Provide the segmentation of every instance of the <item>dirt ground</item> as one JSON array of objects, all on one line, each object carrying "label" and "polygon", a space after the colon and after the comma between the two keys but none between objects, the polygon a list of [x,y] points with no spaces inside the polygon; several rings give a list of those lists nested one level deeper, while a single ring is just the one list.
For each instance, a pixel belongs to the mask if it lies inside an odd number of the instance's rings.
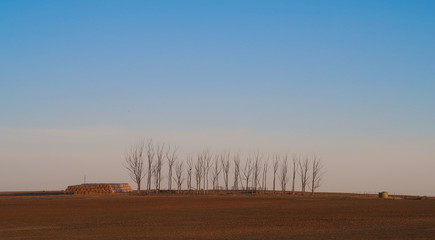
[{"label": "dirt ground", "polygon": [[430,199],[416,200],[399,200],[337,196],[297,197],[289,196],[273,196],[215,195],[211,196],[179,195],[141,196],[129,194],[76,196],[70,195],[36,196],[0,196],[0,239],[57,239],[202,239],[435,239],[435,201]]}]

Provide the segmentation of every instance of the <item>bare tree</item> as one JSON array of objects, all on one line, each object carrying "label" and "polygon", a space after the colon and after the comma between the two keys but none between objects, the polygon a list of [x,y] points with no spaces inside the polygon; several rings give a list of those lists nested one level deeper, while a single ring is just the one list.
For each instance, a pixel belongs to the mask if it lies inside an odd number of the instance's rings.
[{"label": "bare tree", "polygon": [[217,155],[216,154],[214,162],[214,166],[212,170],[212,178],[213,190],[218,190],[219,186],[219,175],[221,171],[220,162],[219,163],[220,157],[221,156]]},{"label": "bare tree", "polygon": [[212,155],[211,156],[209,149],[205,150],[201,153],[203,161],[203,176],[204,180],[203,183],[204,195],[206,192],[207,189],[208,191],[208,183],[209,175],[209,171],[211,167],[211,163]]},{"label": "bare tree", "polygon": [[252,172],[253,168],[252,161],[250,158],[247,158],[247,160],[245,164],[245,166],[243,170],[244,179],[246,182],[246,190],[249,190],[249,182]]},{"label": "bare tree", "polygon": [[292,195],[296,194],[295,193],[295,181],[297,168],[297,164],[300,160],[300,157],[296,155],[293,155],[292,160],[293,165],[292,180]]},{"label": "bare tree", "polygon": [[311,188],[311,194],[314,195],[315,190],[320,187],[321,182],[323,173],[322,172],[323,166],[321,162],[321,159],[315,155],[313,155],[312,160],[312,180],[310,188]]},{"label": "bare tree", "polygon": [[145,168],[143,155],[144,149],[144,144],[145,143],[141,142],[137,144],[132,146],[129,151],[126,152],[125,157],[125,167],[128,171],[129,175],[133,181],[137,184],[137,191],[140,192],[141,188],[141,182],[142,180],[145,176]]},{"label": "bare tree", "polygon": [[258,184],[259,184],[260,178],[259,178],[261,170],[261,160],[263,157],[263,156],[259,151],[255,151],[257,152],[254,152],[253,161],[253,184],[254,192],[256,192]]},{"label": "bare tree", "polygon": [[306,157],[303,161],[299,161],[299,164],[298,173],[300,177],[301,181],[301,189],[303,194],[305,194],[306,187],[309,180],[309,174],[308,176],[310,161],[308,157]]},{"label": "bare tree", "polygon": [[264,193],[266,193],[267,187],[267,176],[268,166],[269,168],[268,164],[269,156],[268,156],[263,164],[262,182],[262,186]]},{"label": "bare tree", "polygon": [[273,192],[275,195],[276,186],[275,188],[276,184],[276,177],[279,165],[279,162],[280,158],[278,154],[276,154],[274,155],[273,168]]},{"label": "bare tree", "polygon": [[161,178],[160,179],[160,174],[162,165],[157,162],[153,165],[152,175],[153,173],[154,180],[154,184],[156,193],[160,192],[159,191],[159,186]]},{"label": "bare tree", "polygon": [[234,183],[233,188],[234,190],[238,190],[239,185],[240,171],[240,153],[236,153],[233,158],[234,166]]},{"label": "bare tree", "polygon": [[156,147],[156,152],[157,160],[154,168],[155,184],[156,192],[159,192],[161,184],[162,179],[162,175],[161,172],[164,158],[164,154],[165,144],[157,144]]},{"label": "bare tree", "polygon": [[179,194],[181,191],[181,190],[184,179],[182,176],[183,170],[183,162],[176,162],[175,165],[175,172],[176,178],[173,179],[177,182],[177,187]]},{"label": "bare tree", "polygon": [[226,152],[224,152],[221,156],[221,162],[223,174],[225,187],[225,190],[228,191],[229,174],[230,166],[230,151]]},{"label": "bare tree", "polygon": [[188,164],[187,175],[188,173],[187,180],[188,190],[191,191],[192,189],[192,175],[193,163],[193,159],[191,155],[188,155],[187,158],[187,166]]},{"label": "bare tree", "polygon": [[281,166],[281,171],[279,175],[281,185],[281,189],[283,193],[285,193],[286,187],[288,180],[288,158],[286,154],[282,159]]},{"label": "bare tree", "polygon": [[196,186],[197,192],[198,194],[201,188],[201,181],[203,177],[203,173],[204,169],[203,164],[204,166],[204,161],[201,154],[198,154],[197,159],[197,160],[194,166],[195,170],[195,174]]},{"label": "bare tree", "polygon": [[148,165],[147,184],[147,191],[149,192],[151,191],[152,171],[153,164],[155,153],[154,146],[151,138],[147,143],[145,147],[147,155]]},{"label": "bare tree", "polygon": [[168,164],[168,190],[171,191],[172,189],[172,172],[173,166],[178,157],[177,152],[178,148],[173,146],[171,150],[171,146],[168,146],[166,153],[166,157]]}]

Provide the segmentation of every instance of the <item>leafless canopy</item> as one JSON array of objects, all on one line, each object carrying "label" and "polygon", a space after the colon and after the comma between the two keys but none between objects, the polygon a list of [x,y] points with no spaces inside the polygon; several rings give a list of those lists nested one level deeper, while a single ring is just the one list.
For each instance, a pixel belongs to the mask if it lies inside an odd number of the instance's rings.
[{"label": "leafless canopy", "polygon": [[[285,194],[291,179],[291,192],[295,195],[295,188],[300,180],[302,194],[309,191],[313,194],[317,191],[321,184],[324,171],[321,159],[315,155],[304,156],[298,155],[292,155],[292,162],[287,155],[274,154],[270,155],[264,155],[258,149],[245,157],[246,161],[241,160],[241,152],[233,154],[229,151],[212,152],[208,149],[188,155],[180,159],[177,147],[161,143],[157,143],[150,139],[134,145],[125,153],[123,164],[132,180],[137,184],[137,190],[141,191],[142,181],[146,182],[146,190],[158,193],[161,188],[162,180],[168,179],[167,189],[171,191],[173,189],[180,193],[183,187],[184,182],[187,182],[187,189],[191,192],[206,194],[209,190],[244,190],[258,193],[262,190],[266,195],[268,187],[268,177],[272,177],[272,173],[267,173],[273,171],[273,193],[276,193],[278,183]],[[234,178],[230,180],[233,163],[234,165]],[[167,175],[161,172],[168,171]],[[209,180],[212,184],[209,189]],[[290,169],[293,164],[292,173]]]},{"label": "leafless canopy", "polygon": [[262,186],[264,193],[266,192],[267,188],[267,173],[268,169],[269,165],[268,167],[269,156],[268,155],[264,163],[263,164],[262,182]]},{"label": "leafless canopy", "polygon": [[203,187],[204,193],[205,195],[206,191],[208,188],[209,171],[211,167],[212,153],[211,155],[210,150],[207,149],[203,151],[202,150],[201,155],[203,163]]},{"label": "leafless canopy", "polygon": [[180,193],[184,179],[182,176],[183,170],[183,162],[176,162],[175,165],[175,172],[176,178],[174,178],[177,184],[177,188]]},{"label": "leafless canopy", "polygon": [[152,170],[155,153],[154,147],[152,139],[150,139],[147,143],[145,147],[145,148],[147,155],[148,170],[147,179],[147,190],[150,191],[151,189],[152,174]]},{"label": "leafless canopy", "polygon": [[198,154],[197,159],[194,166],[195,173],[196,187],[197,192],[198,194],[201,188],[201,182],[203,177],[204,171],[204,166],[203,168],[204,163],[203,156],[200,154]]},{"label": "leafless canopy", "polygon": [[233,158],[234,166],[234,182],[233,189],[235,190],[239,190],[239,186],[240,172],[240,153],[236,153]]},{"label": "leafless canopy", "polygon": [[253,186],[255,193],[260,180],[261,165],[261,161],[263,157],[263,153],[262,155],[259,151],[255,151],[253,155],[253,167],[252,165],[253,171],[253,180],[252,178],[253,184]]},{"label": "leafless canopy", "polygon": [[301,189],[303,194],[305,194],[307,184],[309,180],[309,174],[308,176],[310,161],[308,157],[305,157],[304,160],[299,161],[298,166],[299,164],[298,172],[301,182]]},{"label": "leafless canopy", "polygon": [[155,180],[155,186],[156,192],[159,192],[162,179],[162,175],[161,172],[163,164],[165,144],[157,144],[156,147],[156,152],[157,160],[153,168],[153,173]]},{"label": "leafless canopy", "polygon": [[288,158],[286,154],[282,159],[281,164],[281,170],[279,176],[281,185],[281,189],[283,193],[285,193],[286,187],[288,180]]},{"label": "leafless canopy", "polygon": [[168,164],[168,190],[171,191],[172,189],[172,172],[173,166],[175,162],[177,159],[178,155],[177,150],[178,152],[178,148],[175,145],[174,147],[168,146],[167,149],[166,153],[166,157]]},{"label": "leafless canopy", "polygon": [[226,151],[228,152],[223,152],[221,155],[221,162],[223,174],[224,182],[225,186],[225,190],[228,191],[229,174],[230,166],[230,151]]},{"label": "leafless canopy", "polygon": [[296,194],[295,193],[295,182],[296,178],[297,164],[300,160],[300,157],[297,155],[293,155],[292,160],[293,165],[292,178],[292,195]]},{"label": "leafless canopy", "polygon": [[221,156],[217,155],[215,155],[214,164],[214,166],[211,173],[212,180],[213,190],[219,190],[219,177],[221,170],[220,162]]},{"label": "leafless canopy", "polygon": [[249,190],[249,181],[251,177],[253,168],[252,161],[249,157],[245,163],[245,165],[243,171],[244,179],[246,183],[245,188],[246,186],[246,190]]},{"label": "leafless canopy", "polygon": [[145,168],[143,152],[144,152],[144,144],[145,143],[141,142],[135,145],[134,145],[126,152],[125,157],[125,167],[128,171],[129,175],[133,181],[137,184],[137,191],[140,192],[141,188],[141,182],[142,180],[145,176]]},{"label": "leafless canopy", "polygon": [[274,158],[273,161],[273,193],[275,193],[276,187],[276,177],[279,165],[280,157],[278,154],[275,154],[273,158]]},{"label": "leafless canopy", "polygon": [[312,163],[312,179],[310,188],[312,192],[312,195],[314,195],[315,190],[320,187],[321,182],[323,174],[322,170],[323,168],[323,166],[321,162],[321,159],[315,155],[313,155],[311,163]]},{"label": "leafless canopy", "polygon": [[188,164],[187,173],[187,187],[190,192],[192,189],[192,175],[193,163],[193,159],[192,155],[188,155],[187,158],[187,166]]}]

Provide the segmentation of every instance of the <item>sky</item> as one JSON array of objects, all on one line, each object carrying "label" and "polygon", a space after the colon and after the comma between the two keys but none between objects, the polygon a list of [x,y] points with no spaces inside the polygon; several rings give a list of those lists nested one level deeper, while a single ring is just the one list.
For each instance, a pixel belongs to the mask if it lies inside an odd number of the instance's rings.
[{"label": "sky", "polygon": [[21,1],[3,0],[0,6],[0,191],[25,190],[57,190],[82,183],[85,174],[88,182],[128,182],[134,186],[123,166],[124,154],[129,147],[144,138],[179,146],[181,161],[187,155],[207,148],[217,152],[228,149],[247,155],[257,150],[266,153],[316,155],[321,157],[325,173],[320,191],[370,193],[381,191],[400,194],[435,195],[435,44],[435,2],[430,1]]}]

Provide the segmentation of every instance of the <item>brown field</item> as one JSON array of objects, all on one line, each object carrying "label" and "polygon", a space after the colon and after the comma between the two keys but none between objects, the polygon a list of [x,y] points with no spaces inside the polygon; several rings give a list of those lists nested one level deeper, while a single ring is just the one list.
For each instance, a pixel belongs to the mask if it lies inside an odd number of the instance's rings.
[{"label": "brown field", "polygon": [[113,194],[109,195],[89,195],[85,196],[57,195],[0,196],[0,240],[11,239],[119,239],[435,239],[435,203],[434,199],[406,200],[376,199],[373,195],[360,196],[343,194],[339,195],[321,194],[315,197],[258,195],[254,196],[236,195],[170,195],[166,194],[147,196],[140,196],[132,194]]}]

